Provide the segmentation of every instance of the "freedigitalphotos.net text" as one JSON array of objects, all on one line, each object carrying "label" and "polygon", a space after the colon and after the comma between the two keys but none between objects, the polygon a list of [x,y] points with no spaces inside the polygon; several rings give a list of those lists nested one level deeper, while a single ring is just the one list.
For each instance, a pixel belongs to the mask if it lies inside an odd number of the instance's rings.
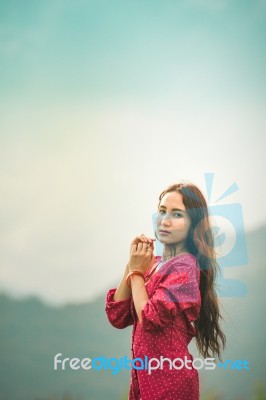
[{"label": "freedigitalphotos.net text", "polygon": [[131,360],[126,356],[119,358],[114,357],[108,358],[102,356],[91,359],[88,357],[81,359],[76,357],[72,358],[67,357],[63,358],[61,353],[59,353],[54,356],[54,370],[64,370],[68,369],[77,370],[81,369],[86,370],[94,369],[99,371],[102,370],[112,370],[112,374],[116,374],[123,369],[131,370],[133,368],[137,370],[147,370],[149,375],[155,370],[166,368],[180,370],[183,368],[201,370],[199,369],[214,370],[216,367],[231,370],[249,370],[249,362],[245,360],[236,360],[234,361],[229,359],[222,363],[215,364],[214,358],[207,358],[203,359],[199,358],[189,359],[185,356],[184,359],[180,358],[171,359],[166,357],[160,356],[160,358],[149,358],[148,356],[144,356],[144,358],[135,358]]}]

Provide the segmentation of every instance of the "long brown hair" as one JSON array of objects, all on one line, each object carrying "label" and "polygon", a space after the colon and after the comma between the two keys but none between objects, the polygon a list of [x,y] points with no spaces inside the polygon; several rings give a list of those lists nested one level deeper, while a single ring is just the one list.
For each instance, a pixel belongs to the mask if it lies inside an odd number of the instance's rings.
[{"label": "long brown hair", "polygon": [[161,193],[159,197],[159,206],[164,194],[175,191],[180,193],[183,198],[183,202],[191,220],[191,224],[186,241],[186,246],[189,252],[195,256],[198,262],[200,269],[200,281],[201,307],[199,317],[194,323],[197,332],[196,337],[196,345],[201,355],[205,358],[217,355],[221,361],[221,349],[225,349],[226,338],[219,325],[219,318],[223,319],[219,310],[218,300],[215,288],[217,282],[215,282],[219,266],[216,260],[213,235],[212,233],[207,204],[205,199],[198,187],[191,183],[178,183],[170,186]]}]

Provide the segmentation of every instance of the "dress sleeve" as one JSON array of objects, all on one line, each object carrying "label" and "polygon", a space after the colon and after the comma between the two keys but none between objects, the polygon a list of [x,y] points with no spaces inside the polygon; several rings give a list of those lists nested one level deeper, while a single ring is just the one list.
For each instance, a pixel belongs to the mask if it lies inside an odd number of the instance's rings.
[{"label": "dress sleeve", "polygon": [[132,298],[116,301],[114,300],[114,296],[116,289],[111,289],[107,292],[106,299],[106,303],[105,310],[109,321],[114,328],[122,329],[133,324],[134,321],[131,310],[131,306]]},{"label": "dress sleeve", "polygon": [[148,301],[142,311],[142,319],[141,326],[145,331],[154,332],[163,330],[166,325],[171,324],[174,318],[181,312],[188,324],[197,319],[199,314],[201,302],[199,284],[199,271],[196,263],[183,263],[176,261],[169,267],[161,272],[161,278],[157,287],[153,295]]}]

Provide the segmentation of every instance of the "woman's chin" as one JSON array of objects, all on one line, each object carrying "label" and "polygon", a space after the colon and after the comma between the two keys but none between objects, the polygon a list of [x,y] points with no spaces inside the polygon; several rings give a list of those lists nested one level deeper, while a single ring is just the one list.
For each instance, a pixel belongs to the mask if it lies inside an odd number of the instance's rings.
[{"label": "woman's chin", "polygon": [[174,243],[168,238],[166,237],[158,237],[158,241],[163,245],[169,245]]}]

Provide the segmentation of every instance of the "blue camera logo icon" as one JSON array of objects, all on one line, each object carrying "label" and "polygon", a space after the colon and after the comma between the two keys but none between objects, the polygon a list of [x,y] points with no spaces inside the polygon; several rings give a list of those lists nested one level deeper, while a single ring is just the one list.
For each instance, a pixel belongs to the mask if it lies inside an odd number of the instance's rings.
[{"label": "blue camera logo icon", "polygon": [[[247,287],[243,282],[237,279],[224,279],[224,272],[225,268],[241,266],[248,263],[248,258],[246,238],[242,208],[240,203],[232,203],[220,205],[216,204],[238,190],[238,184],[234,183],[216,200],[214,205],[209,205],[208,207],[212,225],[212,229],[216,254],[216,258],[220,268],[220,273],[217,278],[217,290],[221,297],[242,297],[247,295]],[[206,173],[205,178],[208,200],[210,201],[211,197],[214,175],[213,173]]]},{"label": "blue camera logo icon", "polygon": [[217,205],[209,207],[210,216],[212,220],[212,228],[217,259],[218,263],[221,268],[238,266],[246,264],[248,261],[247,249],[243,217],[242,208],[239,203],[233,203],[231,204]]}]

